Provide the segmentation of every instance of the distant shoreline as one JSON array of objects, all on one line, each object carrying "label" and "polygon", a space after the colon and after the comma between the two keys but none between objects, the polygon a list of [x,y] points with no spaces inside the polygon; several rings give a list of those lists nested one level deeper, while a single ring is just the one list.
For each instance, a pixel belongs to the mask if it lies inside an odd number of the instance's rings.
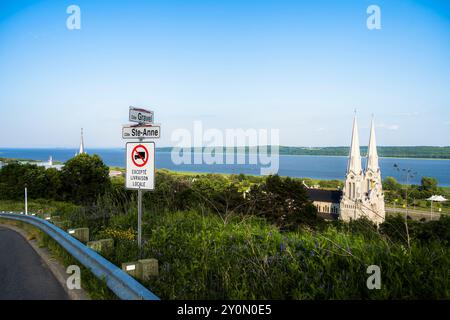
[{"label": "distant shoreline", "polygon": [[[378,154],[380,158],[412,159],[427,160],[450,160],[450,146],[436,147],[438,146],[378,146]],[[279,155],[288,156],[312,156],[335,157],[348,157],[349,147],[297,147],[279,146]],[[231,153],[240,154],[254,154],[258,152],[254,149],[267,146],[252,147],[242,147],[226,148],[217,146],[212,148],[222,149],[221,152],[217,152],[218,156]],[[50,148],[6,148],[0,147],[0,159],[4,151],[13,150],[19,151],[26,150],[57,150],[72,150],[76,152],[78,148],[66,148],[62,147]],[[96,150],[124,150],[123,147],[100,148],[86,148],[86,150],[95,153]],[[162,152],[171,152],[174,147],[157,147],[155,151]],[[198,148],[190,147],[192,153],[197,153],[208,147]],[[365,157],[367,150],[367,146],[360,147],[362,157]],[[270,150],[271,146],[266,147]],[[238,150],[243,148],[246,150]],[[190,149],[188,147],[184,149]]]}]

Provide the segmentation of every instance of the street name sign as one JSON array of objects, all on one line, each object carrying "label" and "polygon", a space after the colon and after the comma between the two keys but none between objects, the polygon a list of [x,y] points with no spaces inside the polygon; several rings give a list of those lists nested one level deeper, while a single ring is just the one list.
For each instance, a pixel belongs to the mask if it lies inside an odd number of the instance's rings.
[{"label": "street name sign", "polygon": [[128,142],[126,145],[126,188],[136,190],[154,190],[155,162],[155,142]]},{"label": "street name sign", "polygon": [[133,126],[125,125],[122,129],[122,138],[125,139],[141,139],[150,138],[155,139],[160,138],[160,133],[161,129],[160,125],[146,125],[138,126],[140,125]]},{"label": "street name sign", "polygon": [[138,108],[130,107],[129,112],[129,121],[136,122],[143,124],[152,124],[154,120],[154,115],[153,111]]}]

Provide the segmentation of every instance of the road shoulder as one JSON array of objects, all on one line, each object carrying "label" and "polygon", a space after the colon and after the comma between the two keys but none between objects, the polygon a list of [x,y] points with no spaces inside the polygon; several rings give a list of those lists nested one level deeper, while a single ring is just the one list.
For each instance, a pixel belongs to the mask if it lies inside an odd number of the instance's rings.
[{"label": "road shoulder", "polygon": [[36,239],[29,240],[27,232],[23,230],[18,227],[12,225],[0,223],[0,226],[13,230],[19,234],[30,244],[33,249],[40,257],[44,261],[48,268],[52,273],[63,288],[71,300],[90,300],[89,296],[85,290],[81,289],[77,289],[69,290],[67,287],[66,282],[70,274],[67,274],[65,268],[51,253],[46,247],[40,247]]}]

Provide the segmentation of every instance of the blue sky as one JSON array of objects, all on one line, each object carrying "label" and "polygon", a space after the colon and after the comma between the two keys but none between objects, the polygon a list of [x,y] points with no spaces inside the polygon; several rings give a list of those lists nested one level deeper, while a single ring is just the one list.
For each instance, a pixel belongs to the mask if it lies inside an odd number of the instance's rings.
[{"label": "blue sky", "polygon": [[[410,1],[406,0],[386,1],[172,1],[44,1],[0,0],[0,147],[73,147],[78,145],[80,127],[84,128],[87,147],[122,147],[121,125],[127,122],[128,105],[147,107],[155,111],[155,121],[162,124],[162,137],[157,146],[171,146],[170,133],[177,128],[192,129],[194,120],[202,120],[204,128],[279,128],[281,145],[304,146],[349,145],[353,110],[358,109],[361,144],[367,144],[370,118],[373,112],[377,123],[377,140],[380,145],[450,145],[450,0]],[[67,8],[72,3],[81,8],[81,30],[66,29]],[[375,4],[381,8],[381,30],[367,30],[367,6]]]}]

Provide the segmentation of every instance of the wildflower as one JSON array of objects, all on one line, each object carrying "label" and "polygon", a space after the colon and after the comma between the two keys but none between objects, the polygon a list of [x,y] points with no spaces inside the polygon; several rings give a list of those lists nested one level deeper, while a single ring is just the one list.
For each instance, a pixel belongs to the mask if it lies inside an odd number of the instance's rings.
[{"label": "wildflower", "polygon": [[280,252],[283,252],[285,250],[286,246],[286,244],[285,243],[281,243],[280,248]]}]

